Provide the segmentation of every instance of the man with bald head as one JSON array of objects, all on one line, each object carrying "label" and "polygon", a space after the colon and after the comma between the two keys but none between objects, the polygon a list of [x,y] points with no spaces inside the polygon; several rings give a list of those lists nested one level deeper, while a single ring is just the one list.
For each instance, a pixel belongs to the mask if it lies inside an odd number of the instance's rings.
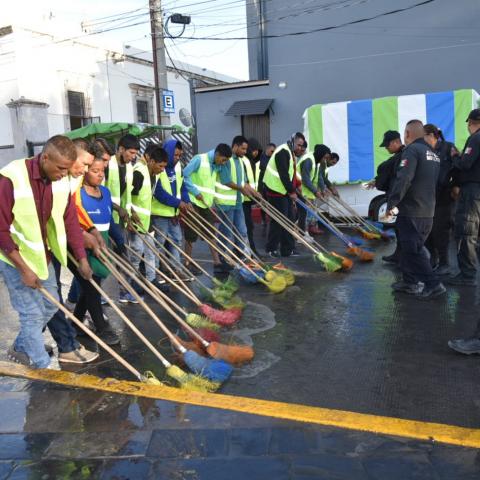
[{"label": "man with bald head", "polygon": [[420,298],[429,299],[443,294],[447,291],[437,278],[432,270],[427,251],[424,244],[432,228],[435,207],[436,187],[440,164],[440,160],[425,141],[424,136],[423,123],[419,120],[410,120],[405,127],[404,140],[406,147],[402,153],[388,197],[387,204],[388,216],[398,212],[396,225],[398,229],[398,240],[401,246],[400,265],[403,276],[402,280],[391,285],[394,291],[408,293]]}]

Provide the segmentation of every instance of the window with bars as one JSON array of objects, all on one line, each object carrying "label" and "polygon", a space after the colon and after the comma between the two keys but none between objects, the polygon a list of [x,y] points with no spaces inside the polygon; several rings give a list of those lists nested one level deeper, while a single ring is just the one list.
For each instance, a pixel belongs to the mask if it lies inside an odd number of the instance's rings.
[{"label": "window with bars", "polygon": [[137,117],[137,121],[141,123],[149,123],[149,102],[145,100],[141,100],[137,99],[136,101]]}]

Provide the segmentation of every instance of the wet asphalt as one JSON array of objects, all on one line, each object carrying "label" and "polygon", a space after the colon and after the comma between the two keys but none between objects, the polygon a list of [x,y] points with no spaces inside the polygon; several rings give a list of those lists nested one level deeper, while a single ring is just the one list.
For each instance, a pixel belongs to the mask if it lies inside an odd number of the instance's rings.
[{"label": "wet asphalt", "polygon": [[[277,296],[260,286],[242,285],[239,294],[248,304],[238,325],[222,333],[222,340],[253,344],[257,355],[251,364],[238,369],[222,389],[222,393],[415,420],[476,428],[480,427],[480,357],[459,355],[447,348],[448,339],[472,335],[478,320],[478,289],[451,286],[445,297],[423,302],[409,296],[391,293],[390,283],[400,278],[396,268],[382,264],[381,256],[393,252],[394,244],[369,242],[377,257],[372,264],[356,263],[348,273],[326,273],[302,247],[300,257],[286,259],[284,263],[296,272],[296,284]],[[75,389],[2,377],[0,381],[0,478],[136,478],[209,479],[412,478],[480,478],[480,460],[478,450],[291,422],[169,402]],[[162,366],[107,307],[111,323],[121,336],[119,351],[141,371],[152,370],[161,380],[166,380]],[[121,307],[140,329],[171,359],[174,353],[155,324],[136,306]],[[128,373],[105,353],[100,360],[84,368],[65,367],[73,372],[132,379]],[[15,333],[16,321],[0,283],[0,318],[2,355]],[[319,238],[330,250],[345,251],[335,238],[325,235]],[[156,304],[149,303],[174,331],[179,328]],[[204,244],[197,244],[194,250],[210,269]],[[116,284],[109,279],[106,290],[116,296]],[[192,310],[190,305],[173,292],[171,296]],[[257,227],[258,244],[263,245],[261,227]]]}]

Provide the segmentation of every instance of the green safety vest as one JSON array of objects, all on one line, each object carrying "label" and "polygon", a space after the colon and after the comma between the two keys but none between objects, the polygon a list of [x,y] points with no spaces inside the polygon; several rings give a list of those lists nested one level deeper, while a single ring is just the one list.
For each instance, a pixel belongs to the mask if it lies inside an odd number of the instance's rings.
[{"label": "green safety vest", "polygon": [[[20,255],[25,262],[41,280],[46,280],[48,276],[48,267],[39,219],[26,164],[24,159],[13,161],[0,170],[0,174],[10,179],[13,185],[14,201],[12,212],[14,217],[10,229],[10,233],[13,240],[18,247]],[[47,246],[62,265],[67,266],[67,240],[64,219],[64,214],[69,201],[70,193],[70,184],[67,176],[58,181],[52,182],[52,189],[53,201],[51,215],[47,223]],[[10,260],[0,250],[0,260],[13,266]]]},{"label": "green safety vest", "polygon": [[[108,179],[106,180],[105,185],[111,192],[112,200],[113,203],[118,205],[127,210],[130,215],[132,205],[131,194],[133,178],[133,168],[130,163],[126,164],[126,188],[122,195],[120,195],[120,179],[118,162],[115,155],[113,155],[110,160],[108,165],[109,171]],[[117,211],[113,211],[113,219],[115,223],[119,223],[120,219]]]},{"label": "green safety vest", "polygon": [[[173,217],[177,216],[177,210],[173,207],[163,204],[153,197],[152,202],[151,210],[153,215],[156,215],[164,217]],[[181,190],[183,181],[182,171],[180,161],[175,165],[176,187],[176,198],[181,200]],[[172,196],[172,188],[167,173],[164,171],[157,176],[157,182],[160,181],[163,189]]]},{"label": "green safety vest", "polygon": [[[217,174],[217,179],[215,183],[215,202],[220,205],[235,206],[237,199],[237,190],[235,190],[226,185],[222,184],[220,181],[220,173]],[[239,183],[237,180],[237,171],[233,157],[229,159],[230,166],[232,183],[239,184],[243,187],[244,183],[243,166],[241,157],[239,158],[240,166],[240,170],[241,178]],[[243,201],[243,195],[241,195],[241,201]]]},{"label": "green safety vest", "polygon": [[289,153],[290,158],[288,174],[290,179],[293,180],[294,172],[294,164],[295,160],[287,144],[282,144],[276,148],[271,157],[267,165],[263,181],[266,186],[271,190],[280,194],[285,195],[287,192],[281,180],[277,170],[275,159],[276,154],[285,148]]},{"label": "green safety vest", "polygon": [[[307,159],[312,161],[312,168],[310,172],[310,179],[314,185],[318,184],[319,168],[315,161],[313,153],[304,154],[300,159],[297,164],[297,172],[300,176],[301,181],[301,166]],[[301,190],[302,194],[305,198],[310,199],[315,199],[315,194],[305,186],[302,181]]]},{"label": "green safety vest", "polygon": [[[257,190],[257,182],[259,171],[259,161],[255,165],[255,176],[251,164],[250,160],[245,156],[241,158],[245,169],[247,182],[253,189]],[[244,197],[244,202],[251,202],[252,200],[248,197]]]},{"label": "green safety vest", "polygon": [[133,171],[138,171],[143,177],[143,183],[141,188],[137,195],[131,195],[132,203],[132,208],[137,214],[145,230],[148,231],[150,224],[150,220],[152,209],[152,188],[148,166],[143,159],[134,164]]},{"label": "green safety vest", "polygon": [[215,190],[216,172],[211,170],[208,154],[200,154],[200,164],[198,170],[192,173],[190,177],[192,182],[203,196],[204,202],[200,201],[190,192],[189,195],[192,202],[201,208],[212,207],[215,196]]}]

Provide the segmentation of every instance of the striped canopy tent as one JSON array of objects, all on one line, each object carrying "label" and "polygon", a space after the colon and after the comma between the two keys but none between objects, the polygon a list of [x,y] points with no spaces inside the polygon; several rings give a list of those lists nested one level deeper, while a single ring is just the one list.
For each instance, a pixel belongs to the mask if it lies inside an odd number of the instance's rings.
[{"label": "striped canopy tent", "polygon": [[330,179],[338,184],[353,183],[371,180],[375,175],[377,166],[390,156],[385,148],[379,146],[383,139],[384,132],[388,130],[397,130],[402,135],[407,122],[412,119],[418,119],[426,123],[433,123],[442,130],[446,140],[453,142],[461,151],[468,136],[468,131],[465,121],[470,111],[478,106],[479,93],[470,89],[392,97],[314,105],[306,109],[303,116],[305,134],[310,150],[313,150],[314,145],[323,143],[339,154],[340,162],[328,172]]}]

